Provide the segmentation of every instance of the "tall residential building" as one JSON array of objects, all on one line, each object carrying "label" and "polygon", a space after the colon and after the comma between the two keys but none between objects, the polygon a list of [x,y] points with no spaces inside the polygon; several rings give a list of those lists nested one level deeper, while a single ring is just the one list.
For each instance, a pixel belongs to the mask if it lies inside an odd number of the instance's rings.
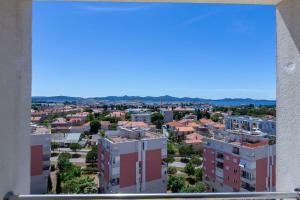
[{"label": "tall residential building", "polygon": [[225,119],[225,123],[226,129],[236,130],[237,129],[241,129],[247,131],[252,131],[259,130],[270,135],[276,135],[276,123],[275,119],[264,119],[247,116],[226,116]]},{"label": "tall residential building", "polygon": [[164,122],[167,123],[172,122],[173,120],[173,111],[171,109],[167,109],[164,108],[160,109],[160,113],[162,114],[164,118]]},{"label": "tall residential building", "polygon": [[50,147],[51,137],[50,131],[47,128],[43,127],[34,127],[34,131],[31,136],[31,181],[30,188],[31,194],[46,194],[48,191],[48,178],[50,175],[50,161],[51,151]]},{"label": "tall residential building", "polygon": [[147,124],[151,123],[151,113],[139,113],[135,114],[132,114],[131,117],[131,121],[136,122],[140,122],[149,123]]},{"label": "tall residential building", "polygon": [[159,133],[150,132],[144,129],[133,127],[129,128],[121,127],[116,131],[109,131],[105,138],[100,138],[98,146],[98,157],[99,179],[100,191],[104,193],[165,193],[167,188],[167,164],[163,161],[167,156],[167,138]]},{"label": "tall residential building", "polygon": [[255,191],[259,192],[264,191],[274,191],[276,182],[275,171],[275,145],[269,145],[269,141],[262,132],[224,131],[223,134],[217,134],[210,138],[204,138],[203,151],[203,180],[208,184],[211,191],[218,192],[244,192]]}]

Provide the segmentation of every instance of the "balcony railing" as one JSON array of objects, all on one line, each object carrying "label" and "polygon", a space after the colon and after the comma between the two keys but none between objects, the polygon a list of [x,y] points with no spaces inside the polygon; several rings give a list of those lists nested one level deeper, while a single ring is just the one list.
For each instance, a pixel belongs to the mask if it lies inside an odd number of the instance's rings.
[{"label": "balcony railing", "polygon": [[300,199],[300,193],[298,192],[252,192],[250,193],[165,193],[161,194],[157,193],[151,194],[81,194],[49,195],[12,195],[7,197],[6,200],[62,200],[60,199],[69,200],[82,200],[86,199],[91,200],[116,199],[187,199],[185,198],[192,199]]}]

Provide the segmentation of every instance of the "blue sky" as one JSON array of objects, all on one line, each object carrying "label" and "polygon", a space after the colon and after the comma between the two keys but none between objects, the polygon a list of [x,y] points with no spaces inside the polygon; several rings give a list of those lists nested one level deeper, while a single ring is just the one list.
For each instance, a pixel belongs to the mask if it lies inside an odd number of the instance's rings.
[{"label": "blue sky", "polygon": [[115,96],[128,95],[151,96],[170,95],[180,97],[186,96],[218,99],[227,97],[238,98],[275,99],[275,68],[276,64],[275,39],[275,8],[270,6],[194,4],[124,3],[64,3],[34,2],[33,7],[33,80],[32,95],[44,96],[63,95],[89,97],[117,95]]}]

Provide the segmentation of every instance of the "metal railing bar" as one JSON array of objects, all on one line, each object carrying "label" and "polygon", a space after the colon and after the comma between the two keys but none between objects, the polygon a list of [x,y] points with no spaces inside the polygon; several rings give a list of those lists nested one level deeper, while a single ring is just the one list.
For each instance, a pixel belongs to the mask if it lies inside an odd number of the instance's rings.
[{"label": "metal railing bar", "polygon": [[69,200],[83,200],[87,199],[91,200],[106,199],[300,199],[300,193],[298,192],[252,192],[246,193],[242,193],[157,193],[149,194],[151,193],[143,194],[62,194],[58,195],[54,194],[38,195],[14,195],[9,198],[9,200],[56,200],[60,199]]}]

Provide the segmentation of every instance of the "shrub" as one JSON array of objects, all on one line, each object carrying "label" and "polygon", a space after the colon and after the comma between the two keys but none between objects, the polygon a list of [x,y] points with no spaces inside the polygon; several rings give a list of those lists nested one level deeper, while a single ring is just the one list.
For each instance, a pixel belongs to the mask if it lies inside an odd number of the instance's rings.
[{"label": "shrub", "polygon": [[167,150],[168,154],[175,154],[175,149],[173,144],[172,143],[168,143],[167,146]]},{"label": "shrub", "polygon": [[93,146],[91,150],[87,153],[86,158],[86,163],[93,163],[97,162],[98,153],[97,150],[97,146]]},{"label": "shrub", "polygon": [[188,156],[192,154],[194,154],[193,148],[192,145],[181,145],[179,148],[179,152],[181,156]]},{"label": "shrub", "polygon": [[190,161],[193,165],[200,166],[201,165],[201,161],[199,156],[195,155],[193,155],[190,160]]},{"label": "shrub", "polygon": [[168,166],[168,174],[176,174],[177,172],[177,171],[176,167],[174,167],[170,166],[169,168]]},{"label": "shrub", "polygon": [[185,167],[184,170],[184,172],[188,174],[189,175],[193,175],[195,171],[195,168],[192,163],[189,162]]},{"label": "shrub", "polygon": [[202,181],[202,179],[203,173],[201,168],[197,168],[197,170],[196,168],[194,174],[197,181]]},{"label": "shrub", "polygon": [[174,156],[172,155],[168,155],[166,160],[167,160],[168,163],[171,163],[175,161]]},{"label": "shrub", "polygon": [[179,192],[184,186],[185,188],[185,181],[183,177],[179,176],[170,176],[168,180],[168,189],[175,193]]}]

